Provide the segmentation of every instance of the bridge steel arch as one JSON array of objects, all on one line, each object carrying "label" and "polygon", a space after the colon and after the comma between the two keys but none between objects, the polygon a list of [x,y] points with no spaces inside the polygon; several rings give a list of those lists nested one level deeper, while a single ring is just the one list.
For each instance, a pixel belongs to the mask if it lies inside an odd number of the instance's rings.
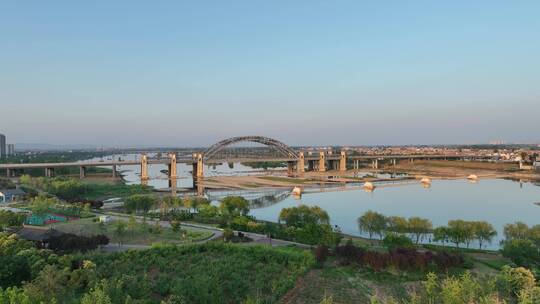
[{"label": "bridge steel arch", "polygon": [[291,148],[285,144],[277,140],[268,137],[258,136],[240,136],[238,137],[234,137],[223,140],[213,145],[206,150],[203,154],[203,159],[206,160],[212,159],[212,157],[220,151],[231,145],[241,142],[251,142],[258,143],[275,148],[278,152],[281,155],[285,158],[296,159],[298,158],[298,154]]}]

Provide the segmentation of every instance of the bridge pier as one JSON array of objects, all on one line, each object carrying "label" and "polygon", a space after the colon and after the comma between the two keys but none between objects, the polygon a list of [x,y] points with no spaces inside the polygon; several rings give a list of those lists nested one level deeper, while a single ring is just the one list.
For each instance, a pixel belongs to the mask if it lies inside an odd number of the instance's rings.
[{"label": "bridge pier", "polygon": [[318,171],[321,172],[326,172],[326,156],[324,151],[319,153],[319,162]]},{"label": "bridge pier", "polygon": [[297,171],[300,175],[301,174],[305,172],[305,157],[303,152],[300,152],[299,154],[299,158],[297,162]]},{"label": "bridge pier", "polygon": [[374,159],[372,162],[372,168],[374,169],[378,169],[378,159]]},{"label": "bridge pier", "polygon": [[54,168],[45,168],[45,176],[49,178],[53,177],[54,175]]},{"label": "bridge pier", "polygon": [[117,165],[112,165],[112,176],[115,180],[117,177]]},{"label": "bridge pier", "polygon": [[148,173],[148,159],[146,154],[143,154],[141,157],[141,172],[140,177],[142,182],[144,182],[148,181],[149,178]]},{"label": "bridge pier", "polygon": [[341,151],[339,163],[339,171],[343,171],[341,172],[347,171],[347,156],[345,151]]},{"label": "bridge pier", "polygon": [[172,153],[170,154],[169,155],[170,162],[168,165],[169,179],[176,178],[177,176],[177,166],[176,153]]},{"label": "bridge pier", "polygon": [[79,167],[80,171],[80,179],[82,179],[86,178],[86,172],[87,168],[85,166],[81,166]]},{"label": "bridge pier", "polygon": [[287,176],[291,177],[294,176],[295,161],[288,161],[287,164]]},{"label": "bridge pier", "polygon": [[14,177],[15,175],[13,170],[8,168],[6,170],[6,174],[8,178]]}]

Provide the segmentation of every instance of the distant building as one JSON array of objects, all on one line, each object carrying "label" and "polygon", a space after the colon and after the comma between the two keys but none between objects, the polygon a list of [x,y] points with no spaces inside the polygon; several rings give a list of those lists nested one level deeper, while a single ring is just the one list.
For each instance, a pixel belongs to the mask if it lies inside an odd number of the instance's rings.
[{"label": "distant building", "polygon": [[1,134],[0,135],[0,158],[6,157],[7,153],[6,148],[6,139],[5,135]]},{"label": "distant building", "polygon": [[4,190],[0,190],[0,203],[6,203],[14,201],[21,197],[25,195],[26,193],[20,189],[6,189]]},{"label": "distant building", "polygon": [[13,144],[7,144],[7,154],[8,156],[12,156],[15,155],[15,145]]}]

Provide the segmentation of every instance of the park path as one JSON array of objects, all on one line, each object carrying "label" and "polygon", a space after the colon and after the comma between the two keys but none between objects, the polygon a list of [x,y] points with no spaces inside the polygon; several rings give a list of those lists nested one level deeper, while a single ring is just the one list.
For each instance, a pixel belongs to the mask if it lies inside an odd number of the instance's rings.
[{"label": "park path", "polygon": [[[234,232],[241,232],[246,236],[252,239],[254,241],[247,243],[241,243],[247,245],[254,244],[258,244],[274,246],[288,246],[292,245],[310,249],[311,246],[299,243],[284,240],[274,239],[269,239],[266,235],[248,232],[238,231]],[[223,229],[215,227],[208,226],[192,223],[188,223],[182,222],[181,226],[189,227],[192,229],[202,231],[210,231],[214,234],[207,239],[187,244],[200,244],[223,237]],[[112,252],[131,250],[143,250],[151,248],[151,245],[135,244],[123,244],[111,243],[100,248],[104,251]],[[114,213],[108,213],[112,220],[127,220],[130,216]],[[171,227],[170,223],[166,221],[159,221],[160,226],[167,228]],[[138,222],[142,222],[143,218],[139,216],[135,217]],[[178,244],[181,245],[188,245],[186,244]]]}]

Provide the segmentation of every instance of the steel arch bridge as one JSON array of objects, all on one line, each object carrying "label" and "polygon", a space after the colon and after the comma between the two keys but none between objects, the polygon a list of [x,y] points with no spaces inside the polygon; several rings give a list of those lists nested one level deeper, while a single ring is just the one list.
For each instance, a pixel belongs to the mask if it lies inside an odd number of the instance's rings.
[{"label": "steel arch bridge", "polygon": [[226,148],[234,144],[242,142],[250,142],[257,143],[274,148],[279,154],[285,158],[294,159],[298,158],[298,154],[291,148],[285,144],[277,140],[268,137],[258,136],[241,136],[237,137],[234,137],[223,140],[213,145],[206,150],[203,154],[203,159],[206,160],[212,159],[217,153]]}]

